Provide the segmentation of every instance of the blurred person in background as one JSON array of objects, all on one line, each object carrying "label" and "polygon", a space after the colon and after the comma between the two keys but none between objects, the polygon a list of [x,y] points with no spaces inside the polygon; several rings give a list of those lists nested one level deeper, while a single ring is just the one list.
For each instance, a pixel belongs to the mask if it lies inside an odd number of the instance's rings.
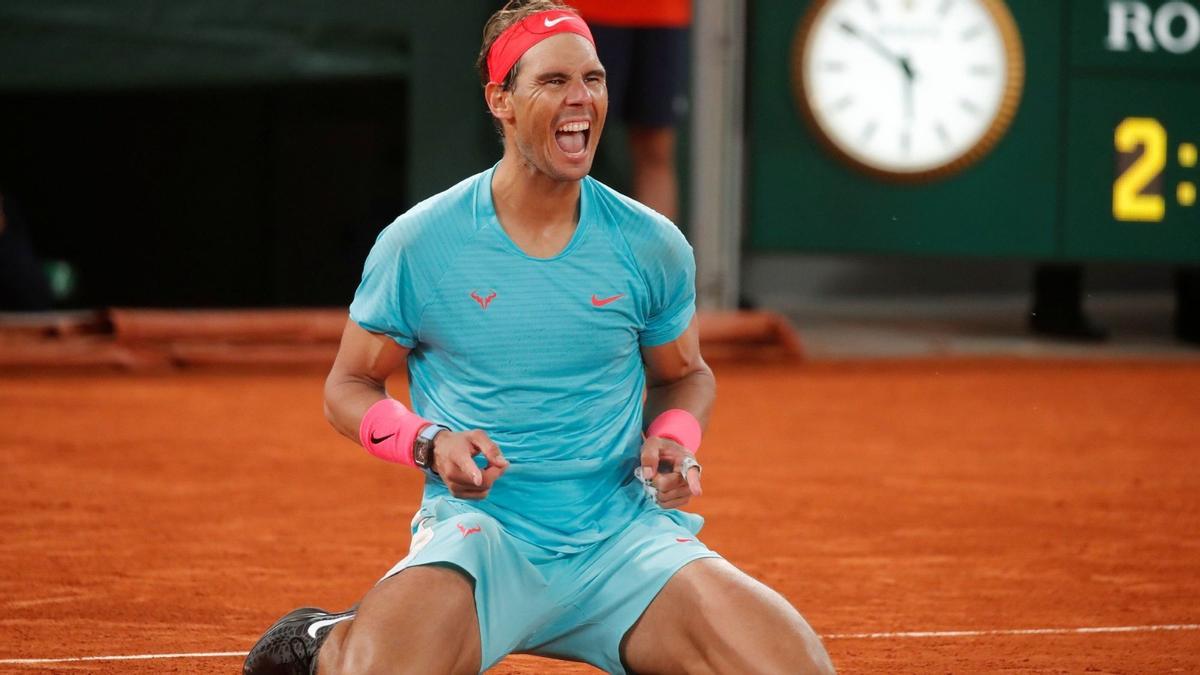
[{"label": "blurred person in background", "polygon": [[1107,339],[1108,331],[1089,317],[1084,309],[1084,267],[1082,263],[1063,262],[1059,263],[1039,263],[1034,267],[1033,302],[1029,318],[1030,329],[1036,334],[1047,337],[1087,342],[1099,342]]},{"label": "blurred person in background", "polygon": [[1180,340],[1200,346],[1200,265],[1181,265],[1176,268],[1174,276],[1175,296],[1174,326],[1175,336]]},{"label": "blurred person in background", "polygon": [[[1052,338],[1085,342],[1100,342],[1108,339],[1109,331],[1089,317],[1085,308],[1085,265],[1077,262],[1055,262],[1035,265],[1032,305],[1028,324],[1035,334]],[[1175,303],[1173,321],[1174,334],[1178,340],[1200,345],[1200,265],[1180,265],[1175,267],[1173,277]]]},{"label": "blurred person in background", "polygon": [[587,21],[593,33],[598,53],[607,73],[611,112],[627,125],[632,169],[632,196],[675,222],[679,216],[679,191],[676,161],[677,125],[687,110],[688,32],[692,13],[691,0],[567,0]]},{"label": "blurred person in background", "polygon": [[[426,478],[422,504],[413,519],[410,551],[348,612],[296,609],[271,626],[246,657],[244,675],[483,672],[514,651],[585,662],[610,672],[831,673],[833,668],[819,638],[786,599],[734,567],[696,538],[704,519],[678,509],[701,493],[697,448],[715,396],[715,379],[700,353],[695,313],[694,257],[672,221],[588,177],[609,107],[605,73],[586,23],[567,6],[548,0],[513,1],[488,21],[477,62],[484,95],[505,147],[500,163],[413,207],[382,232],[368,258],[325,390],[326,413],[333,427],[380,459],[420,469]],[[389,396],[384,383],[399,369],[408,369],[413,411]]]},{"label": "blurred person in background", "polygon": [[0,311],[28,312],[50,310],[52,303],[51,288],[41,264],[35,255],[26,225],[16,201],[0,187]]}]

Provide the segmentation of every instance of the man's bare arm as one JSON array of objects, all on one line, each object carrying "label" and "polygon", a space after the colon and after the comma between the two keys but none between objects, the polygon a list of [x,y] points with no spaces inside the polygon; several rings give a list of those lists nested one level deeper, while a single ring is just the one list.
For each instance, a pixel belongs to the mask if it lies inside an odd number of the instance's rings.
[{"label": "man's bare arm", "polygon": [[686,410],[698,419],[702,426],[706,426],[716,396],[716,383],[712,372],[700,354],[698,320],[694,317],[683,334],[675,340],[664,345],[642,348],[642,355],[647,371],[647,395],[644,418],[648,423],[664,411],[675,408]]},{"label": "man's bare arm", "polygon": [[[716,385],[714,376],[700,354],[697,323],[694,317],[685,332],[677,339],[664,345],[641,349],[647,372],[647,397],[644,414],[647,424],[666,410],[683,409],[698,420],[702,428],[706,426],[715,398]],[[702,494],[699,471],[684,470],[685,460],[694,462],[694,453],[668,438],[648,437],[642,445],[641,460],[643,476],[653,477],[659,503],[665,508],[676,508],[686,505],[692,497]]]},{"label": "man's bare arm", "polygon": [[390,375],[404,364],[409,351],[387,336],[367,331],[348,318],[343,333],[337,356],[325,383],[324,394],[325,415],[333,427],[340,433],[358,444],[360,424],[365,413],[374,404],[386,396],[385,382]]},{"label": "man's bare arm", "polygon": [[[368,332],[351,320],[347,320],[338,353],[325,385],[325,415],[334,428],[357,444],[362,419],[370,407],[387,396],[385,385],[387,378],[404,364],[409,351],[387,336]],[[477,430],[442,432],[434,437],[433,467],[455,496],[467,499],[485,499],[491,487],[509,465],[497,445],[483,431]],[[483,454],[488,460],[487,466],[481,469],[471,458],[476,454]]]}]

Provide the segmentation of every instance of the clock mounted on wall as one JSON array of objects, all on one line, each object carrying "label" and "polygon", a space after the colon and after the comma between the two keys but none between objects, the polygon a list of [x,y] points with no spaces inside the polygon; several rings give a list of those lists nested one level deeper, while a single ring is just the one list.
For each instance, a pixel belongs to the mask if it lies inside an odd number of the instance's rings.
[{"label": "clock mounted on wall", "polygon": [[916,182],[948,177],[966,168],[986,155],[1005,134],[1017,110],[1024,82],[1024,53],[1015,21],[1002,0],[813,0],[795,33],[792,62],[793,87],[800,108],[820,140],[839,158],[870,174],[889,180]]}]

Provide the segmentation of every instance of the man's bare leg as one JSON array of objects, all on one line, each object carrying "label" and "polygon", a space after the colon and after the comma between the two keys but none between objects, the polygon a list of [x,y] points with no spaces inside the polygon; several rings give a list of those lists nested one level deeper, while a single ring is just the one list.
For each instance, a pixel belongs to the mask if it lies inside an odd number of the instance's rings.
[{"label": "man's bare leg", "polygon": [[411,673],[478,673],[481,666],[481,642],[471,579],[449,568],[436,566],[420,566],[407,569],[382,582],[365,595],[355,618],[336,625],[324,642],[318,655],[318,675],[397,675]]},{"label": "man's bare leg", "polygon": [[819,638],[799,613],[779,594],[740,571],[723,559],[709,558],[689,563],[671,578],[626,636],[622,648],[623,659],[634,672],[647,674],[702,673],[737,673],[741,675],[799,673],[827,674],[836,672]]}]

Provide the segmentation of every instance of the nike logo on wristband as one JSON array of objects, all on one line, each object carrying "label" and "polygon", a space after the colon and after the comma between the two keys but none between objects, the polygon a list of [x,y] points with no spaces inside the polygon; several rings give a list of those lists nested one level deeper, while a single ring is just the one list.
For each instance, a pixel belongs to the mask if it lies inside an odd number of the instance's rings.
[{"label": "nike logo on wristband", "polygon": [[382,442],[390,438],[396,434],[394,433],[382,437],[376,438],[372,433],[370,437],[371,442],[377,444]]}]

